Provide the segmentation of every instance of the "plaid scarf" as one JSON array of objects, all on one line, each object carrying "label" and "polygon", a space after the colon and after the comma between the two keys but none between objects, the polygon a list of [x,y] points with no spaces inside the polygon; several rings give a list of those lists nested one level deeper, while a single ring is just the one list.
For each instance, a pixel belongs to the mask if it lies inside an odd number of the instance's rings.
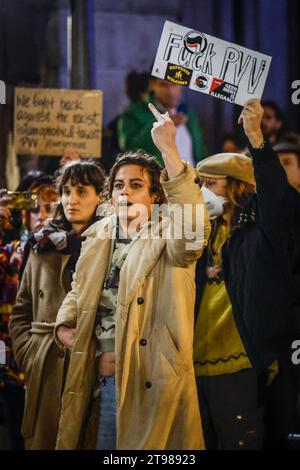
[{"label": "plaid scarf", "polygon": [[58,252],[63,255],[71,255],[67,266],[71,276],[73,275],[77,261],[79,257],[82,243],[86,237],[82,237],[81,233],[77,233],[73,231],[67,231],[50,226],[45,228],[44,228],[37,232],[30,235],[25,251],[25,261],[27,257],[26,254],[29,254],[30,248],[37,254]]},{"label": "plaid scarf", "polygon": [[49,252],[59,252],[62,254],[71,254],[76,251],[80,250],[82,241],[83,241],[84,237],[81,237],[81,234],[76,233],[73,231],[68,232],[64,230],[60,230],[50,227],[46,227],[37,232],[30,235],[28,242],[33,251],[39,254]]}]

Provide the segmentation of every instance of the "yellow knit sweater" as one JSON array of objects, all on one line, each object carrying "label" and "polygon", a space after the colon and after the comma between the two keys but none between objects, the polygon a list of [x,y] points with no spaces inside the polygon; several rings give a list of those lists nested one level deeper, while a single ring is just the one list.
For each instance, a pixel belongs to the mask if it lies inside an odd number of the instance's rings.
[{"label": "yellow knit sweater", "polygon": [[[194,357],[195,371],[196,375],[206,375],[210,376],[233,373],[252,367],[235,324],[231,305],[223,279],[221,261],[221,254],[222,248],[229,235],[228,228],[224,225],[220,225],[218,229],[212,245],[212,251],[213,253],[211,266],[207,267],[207,272],[208,282],[205,286],[195,330],[194,349]],[[278,371],[278,364],[276,360],[268,368],[268,383],[270,383],[276,375]]]},{"label": "yellow knit sweater", "polygon": [[207,268],[208,282],[205,286],[195,331],[194,352],[194,359],[196,375],[217,375],[237,372],[243,369],[252,367],[240,337],[234,321],[231,304],[227,292],[225,284],[222,278],[221,255],[222,247],[229,235],[228,228],[224,225],[220,225],[217,231],[215,239],[213,243],[212,250],[214,252],[212,265]]}]

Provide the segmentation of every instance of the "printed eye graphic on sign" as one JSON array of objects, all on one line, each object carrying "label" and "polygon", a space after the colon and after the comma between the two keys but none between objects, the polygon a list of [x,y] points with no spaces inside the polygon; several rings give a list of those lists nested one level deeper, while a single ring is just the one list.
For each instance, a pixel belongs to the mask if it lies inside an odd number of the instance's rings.
[{"label": "printed eye graphic on sign", "polygon": [[153,76],[167,80],[177,84],[187,86],[191,89],[242,106],[251,98],[261,99],[272,58],[269,56],[189,28],[167,21],[164,25],[152,71]]}]

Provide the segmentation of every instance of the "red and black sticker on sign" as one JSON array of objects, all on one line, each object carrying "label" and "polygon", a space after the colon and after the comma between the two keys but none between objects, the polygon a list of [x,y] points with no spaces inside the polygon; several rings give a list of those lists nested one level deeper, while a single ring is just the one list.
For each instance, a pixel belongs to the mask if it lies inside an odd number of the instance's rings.
[{"label": "red and black sticker on sign", "polygon": [[192,70],[183,67],[175,64],[168,63],[166,72],[165,77],[165,79],[175,84],[183,85],[184,86],[188,86],[190,82],[192,75]]},{"label": "red and black sticker on sign", "polygon": [[233,103],[235,102],[236,94],[237,96],[238,87],[229,83],[226,82],[218,78],[213,78],[209,93],[213,96],[227,101]]}]

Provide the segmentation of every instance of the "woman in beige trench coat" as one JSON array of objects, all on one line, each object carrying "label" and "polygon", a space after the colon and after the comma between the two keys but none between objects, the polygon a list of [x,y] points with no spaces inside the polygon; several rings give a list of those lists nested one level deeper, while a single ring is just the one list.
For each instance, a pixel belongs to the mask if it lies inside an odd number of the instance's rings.
[{"label": "woman in beige trench coat", "polygon": [[95,164],[88,162],[76,162],[64,167],[58,182],[58,188],[62,201],[58,207],[55,218],[48,227],[32,235],[30,239],[31,249],[11,317],[10,330],[16,360],[25,373],[26,397],[22,428],[26,449],[50,450],[55,448],[60,411],[60,406],[68,360],[68,355],[57,347],[53,337],[53,329],[58,310],[71,286],[71,276],[80,252],[82,231],[97,219],[95,213],[98,206],[105,179],[103,172]]},{"label": "woman in beige trench coat", "polygon": [[[56,449],[99,448],[99,431],[108,432],[102,422],[101,399],[102,390],[100,390],[100,416],[91,412],[93,391],[97,376],[110,379],[115,376],[116,420],[115,449],[204,449],[193,365],[193,314],[195,290],[194,281],[195,264],[207,242],[210,230],[208,218],[194,169],[182,161],[175,144],[176,128],[169,118],[156,113],[159,121],[153,125],[152,137],[164,160],[166,167],[159,182],[159,170],[154,161],[137,153],[126,154],[115,163],[110,175],[109,188],[116,214],[93,225],[85,233],[86,237],[73,280],[72,287],[58,313],[55,329],[58,344],[68,347],[71,351],[70,363],[62,403],[62,409]],[[112,351],[101,351],[99,360],[99,339],[96,334],[95,325],[98,309],[101,304],[112,257],[116,227],[118,223],[130,241],[128,253],[120,271],[115,312],[115,345]],[[169,204],[181,211],[185,204],[191,217],[190,224],[174,215],[161,218],[154,226],[149,220],[155,202],[161,202],[161,188]],[[141,204],[144,208],[144,223],[138,223],[134,237],[130,232],[130,224],[143,212]],[[154,230],[149,237],[150,227]]]}]

